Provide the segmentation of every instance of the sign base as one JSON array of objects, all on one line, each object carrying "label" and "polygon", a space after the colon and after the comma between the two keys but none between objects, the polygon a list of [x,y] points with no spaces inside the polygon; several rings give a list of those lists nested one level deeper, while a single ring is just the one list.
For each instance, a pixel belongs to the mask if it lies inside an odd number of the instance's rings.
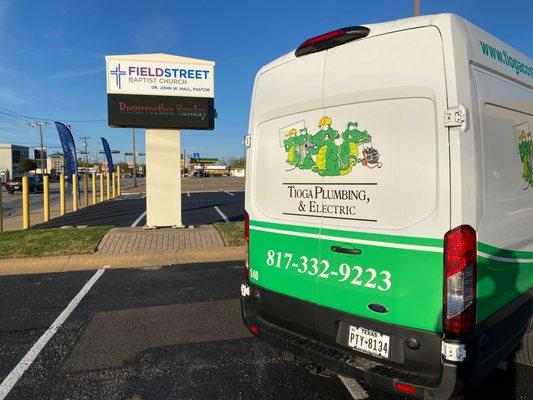
[{"label": "sign base", "polygon": [[151,228],[182,226],[181,213],[181,179],[180,156],[180,130],[167,130],[147,129],[145,134],[146,140],[146,200],[147,220],[146,227]]}]

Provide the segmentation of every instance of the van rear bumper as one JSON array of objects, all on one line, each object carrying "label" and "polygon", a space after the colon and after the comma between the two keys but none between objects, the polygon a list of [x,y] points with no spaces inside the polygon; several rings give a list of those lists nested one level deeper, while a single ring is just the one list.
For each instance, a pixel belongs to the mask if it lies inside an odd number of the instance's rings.
[{"label": "van rear bumper", "polygon": [[[406,372],[405,368],[387,365],[372,357],[365,357],[348,348],[332,345],[325,340],[290,327],[282,326],[276,321],[267,320],[258,313],[258,298],[253,294],[264,293],[264,289],[247,284],[247,292],[241,299],[243,323],[249,328],[253,324],[257,329],[253,334],[286,354],[292,355],[296,361],[313,364],[327,372],[347,376],[391,392],[408,395],[395,389],[397,384],[406,384],[417,390],[410,397],[422,399],[447,399],[482,379],[490,370],[511,353],[520,341],[527,324],[527,310],[531,310],[531,292],[517,299],[494,316],[492,321],[486,321],[467,337],[446,343],[463,344],[469,357],[463,362],[453,362],[440,357],[440,348],[437,354],[440,360],[440,374],[428,376],[421,373]],[[498,343],[496,347],[482,340],[487,336],[506,337],[506,344]],[[507,318],[522,319],[524,323],[512,335],[508,328],[511,321]],[[480,343],[486,344],[487,348],[480,354]],[[518,314],[525,318],[517,318]]]}]

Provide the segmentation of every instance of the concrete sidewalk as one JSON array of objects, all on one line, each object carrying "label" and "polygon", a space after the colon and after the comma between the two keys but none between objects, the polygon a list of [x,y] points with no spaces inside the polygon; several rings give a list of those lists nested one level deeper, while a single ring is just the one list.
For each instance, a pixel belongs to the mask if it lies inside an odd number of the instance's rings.
[{"label": "concrete sidewalk", "polygon": [[151,252],[174,251],[189,249],[200,249],[224,247],[224,244],[220,235],[214,226],[210,225],[206,225],[191,229],[164,229],[146,230],[141,227],[129,228],[113,228],[106,234],[98,246],[96,254],[122,254]]},{"label": "concrete sidewalk", "polygon": [[104,237],[99,244],[95,253],[77,255],[34,258],[6,259],[0,260],[0,275],[32,274],[96,269],[104,267],[111,268],[156,267],[167,265],[244,260],[244,247],[240,246],[226,248],[216,228],[210,225],[189,229],[171,229],[145,230],[141,228],[113,228]]}]

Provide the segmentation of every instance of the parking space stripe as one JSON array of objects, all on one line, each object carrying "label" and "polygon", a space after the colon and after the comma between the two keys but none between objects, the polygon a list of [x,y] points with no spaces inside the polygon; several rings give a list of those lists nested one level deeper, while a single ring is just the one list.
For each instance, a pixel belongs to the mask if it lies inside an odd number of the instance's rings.
[{"label": "parking space stripe", "polygon": [[220,210],[218,206],[214,206],[215,210],[218,212],[225,222],[229,222],[229,220],[225,214]]},{"label": "parking space stripe", "polygon": [[131,227],[136,227],[142,219],[142,218],[146,216],[147,212],[148,211],[144,211],[132,224]]},{"label": "parking space stripe", "polygon": [[346,388],[354,400],[364,400],[369,398],[368,394],[366,392],[359,384],[355,379],[345,377],[339,374],[339,378]]},{"label": "parking space stripe", "polygon": [[234,194],[228,191],[223,191],[226,193],[232,196],[234,196]]},{"label": "parking space stripe", "polygon": [[68,305],[47,330],[37,341],[0,385],[0,400],[4,400],[18,381],[30,366],[46,345],[59,329],[89,291],[102,275],[108,266],[105,266],[97,271],[86,283],[75,297],[71,301]]}]

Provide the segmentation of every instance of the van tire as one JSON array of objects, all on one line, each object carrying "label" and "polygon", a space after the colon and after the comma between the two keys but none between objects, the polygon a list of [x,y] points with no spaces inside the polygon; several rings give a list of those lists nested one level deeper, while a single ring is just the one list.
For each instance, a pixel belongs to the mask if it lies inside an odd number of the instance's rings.
[{"label": "van tire", "polygon": [[533,367],[533,329],[529,329],[524,336],[521,346],[520,345],[515,354],[515,360],[517,363],[531,367]]}]

